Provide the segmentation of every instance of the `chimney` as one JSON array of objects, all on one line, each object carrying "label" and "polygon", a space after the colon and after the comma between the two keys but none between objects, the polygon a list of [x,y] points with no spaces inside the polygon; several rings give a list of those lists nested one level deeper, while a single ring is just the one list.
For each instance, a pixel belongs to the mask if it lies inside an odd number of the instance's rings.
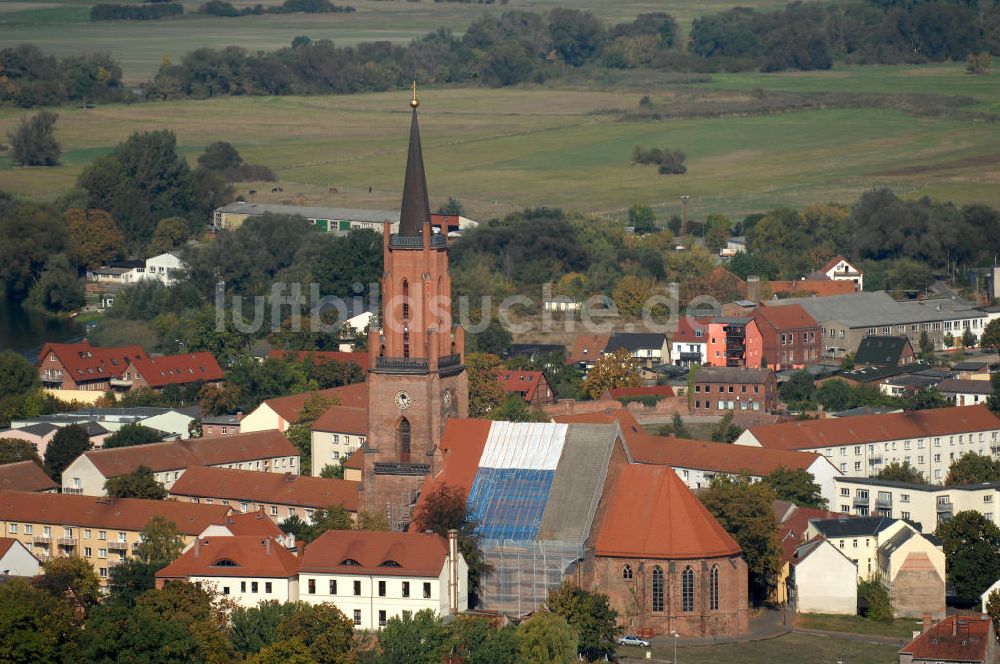
[{"label": "chimney", "polygon": [[454,614],[458,612],[459,583],[458,574],[458,532],[455,528],[448,531],[448,573],[449,613]]},{"label": "chimney", "polygon": [[922,633],[927,633],[932,625],[932,613],[924,613],[922,617]]},{"label": "chimney", "polygon": [[748,275],[747,280],[747,295],[746,299],[756,304],[759,302],[760,292],[760,279],[758,275]]},{"label": "chimney", "polygon": [[196,537],[194,545],[194,557],[200,557],[201,539]]},{"label": "chimney", "polygon": [[272,538],[268,537],[264,539],[264,546],[266,554],[266,555],[270,556],[272,552],[271,551],[271,539]]},{"label": "chimney", "polygon": [[952,618],[952,635],[953,637],[957,636],[958,621],[958,617],[957,616]]},{"label": "chimney", "polygon": [[236,416],[238,422],[242,420],[244,416],[244,415],[243,411],[237,411]]}]

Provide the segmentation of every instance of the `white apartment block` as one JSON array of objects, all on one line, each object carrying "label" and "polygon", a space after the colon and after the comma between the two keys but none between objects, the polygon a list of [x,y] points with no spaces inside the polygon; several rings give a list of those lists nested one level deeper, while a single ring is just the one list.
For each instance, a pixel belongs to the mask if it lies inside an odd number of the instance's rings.
[{"label": "white apartment block", "polygon": [[829,505],[831,509],[859,515],[874,515],[913,521],[921,524],[924,530],[933,532],[940,523],[950,520],[957,513],[963,511],[976,511],[995,524],[1000,524],[996,507],[1000,497],[1000,483],[943,486],[930,484],[918,484],[868,478],[839,477],[834,479],[839,494],[837,503]]}]

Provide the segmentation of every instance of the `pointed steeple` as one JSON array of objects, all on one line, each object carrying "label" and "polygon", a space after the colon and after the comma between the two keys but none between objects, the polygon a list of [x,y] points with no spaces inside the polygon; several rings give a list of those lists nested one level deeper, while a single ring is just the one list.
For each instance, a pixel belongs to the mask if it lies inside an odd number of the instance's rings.
[{"label": "pointed steeple", "polygon": [[398,236],[403,237],[419,237],[425,224],[430,224],[430,212],[417,114],[419,103],[416,93],[416,82],[413,86],[413,96],[411,100],[412,114],[407,162],[406,166]]}]

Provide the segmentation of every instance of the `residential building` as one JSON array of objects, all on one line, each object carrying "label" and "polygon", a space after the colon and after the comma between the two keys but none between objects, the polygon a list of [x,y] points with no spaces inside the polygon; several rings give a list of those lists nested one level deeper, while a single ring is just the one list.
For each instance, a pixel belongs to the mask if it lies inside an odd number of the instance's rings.
[{"label": "residential building", "polygon": [[565,346],[557,344],[527,343],[514,343],[502,353],[503,360],[518,357],[524,358],[532,362],[538,361],[542,359],[557,354],[564,357],[566,350]]},{"label": "residential building", "polygon": [[990,381],[992,377],[990,370],[990,363],[985,361],[961,361],[952,366],[952,370],[957,373],[957,379],[968,380]]},{"label": "residential building", "polygon": [[932,626],[925,627],[924,631],[899,651],[899,664],[1000,664],[1000,650],[990,616],[985,614],[973,615],[957,615],[948,617]]},{"label": "residential building", "polygon": [[554,394],[542,371],[518,370],[502,370],[498,379],[506,396],[516,395],[531,405],[540,405],[554,402]]},{"label": "residential building", "polygon": [[763,359],[763,341],[757,324],[752,318],[719,316],[709,322],[706,364],[715,367],[760,367]]},{"label": "residential building", "polygon": [[605,391],[601,396],[602,398],[618,400],[623,402],[636,401],[658,401],[662,399],[667,399],[675,397],[676,395],[672,387],[668,385],[650,385],[648,386],[641,386],[621,388],[613,388]]},{"label": "residential building", "polygon": [[294,602],[299,600],[298,572],[300,561],[296,556],[270,537],[248,536],[197,537],[191,546],[175,560],[155,574],[156,587],[161,588],[170,580],[183,580],[215,592],[242,607],[256,607],[261,601]]},{"label": "residential building", "polygon": [[366,531],[327,531],[306,547],[299,570],[299,600],[310,604],[332,603],[353,621],[356,629],[377,630],[385,626],[388,620],[428,609],[441,616],[452,615],[468,608],[468,566],[458,548],[457,533],[453,530],[447,539],[434,534]]},{"label": "residential building", "polygon": [[111,568],[134,556],[142,530],[154,516],[160,516],[174,523],[186,544],[212,523],[221,523],[231,509],[223,505],[200,505],[158,500],[120,499],[77,495],[0,491],[0,531],[9,538],[17,539],[43,563],[54,557],[72,555],[81,557],[93,565],[96,575],[105,583]]},{"label": "residential building", "polygon": [[658,633],[675,632],[684,637],[701,637],[743,634],[748,629],[747,586],[747,569],[739,547],[670,468],[638,465],[624,465],[611,475],[594,524],[593,549],[587,551],[581,566],[584,587],[605,594],[623,622],[626,633],[649,630]]},{"label": "residential building", "polygon": [[735,442],[740,445],[812,452],[823,454],[846,475],[854,477],[869,477],[877,475],[886,465],[894,462],[910,464],[930,482],[939,483],[943,481],[952,462],[967,452],[996,457],[1000,454],[1000,420],[984,406],[967,406],[894,413],[814,420],[804,420],[756,426],[744,431]]},{"label": "residential building", "polygon": [[46,343],[40,352],[37,366],[39,378],[45,388],[68,390],[92,390],[104,392],[111,389],[111,379],[118,379],[125,370],[129,361],[149,359],[144,350],[139,346],[130,346],[101,348],[93,346],[86,340],[71,344],[57,343]]},{"label": "residential building", "polygon": [[243,413],[239,412],[235,414],[213,415],[203,416],[201,420],[201,438],[208,438],[231,435],[235,435],[241,433],[241,421],[243,418]]},{"label": "residential building", "polygon": [[363,452],[360,448],[350,454],[343,463],[344,471],[344,480],[361,482],[362,478],[363,462]]},{"label": "residential building", "polygon": [[[377,210],[257,203],[235,202],[214,210],[212,226],[219,230],[223,229],[230,230],[237,228],[249,217],[268,213],[284,215],[294,215],[303,217],[322,231],[343,234],[356,229],[365,229],[382,233],[384,224],[388,222],[393,233],[398,231],[400,216],[399,211]],[[436,231],[448,234],[478,226],[478,222],[459,215],[451,215],[434,213],[430,215],[432,226]]]},{"label": "residential building", "polygon": [[134,473],[141,465],[150,468],[157,480],[168,490],[191,467],[206,466],[297,475],[299,471],[299,451],[279,431],[272,430],[208,439],[192,439],[84,452],[62,472],[62,492],[98,496],[106,495],[105,483],[109,478]]},{"label": "residential building", "polygon": [[806,543],[809,522],[814,519],[840,518],[845,515],[823,509],[802,507],[777,499],[772,505],[774,513],[778,521],[778,536],[781,548],[781,567],[770,600],[776,604],[782,605],[793,601],[795,592],[794,565],[796,561],[798,548]]},{"label": "residential building", "polygon": [[611,335],[604,350],[605,354],[621,349],[626,349],[642,366],[651,367],[669,361],[670,348],[665,335],[661,333],[616,332]]},{"label": "residential building", "polygon": [[832,505],[837,493],[837,486],[833,480],[842,474],[823,455],[784,450],[752,448],[721,443],[645,434],[631,434],[625,439],[634,463],[671,466],[689,489],[701,489],[707,487],[716,476],[735,476],[746,472],[755,482],[779,468],[808,471],[819,486],[823,497]]},{"label": "residential building", "polygon": [[31,443],[39,453],[39,457],[44,457],[44,452],[48,444],[58,431],[60,427],[48,422],[39,422],[18,427],[0,430],[0,438],[11,438],[25,441]]},{"label": "residential building", "polygon": [[40,562],[20,540],[7,537],[0,536],[0,578],[12,576],[25,577],[37,577],[41,572]]},{"label": "residential building", "polygon": [[170,497],[185,502],[228,505],[240,513],[255,513],[261,510],[278,524],[294,515],[310,523],[315,511],[339,505],[354,515],[358,510],[358,493],[359,483],[346,480],[245,470],[233,470],[224,468],[195,466],[188,469],[170,488]]},{"label": "residential building", "polygon": [[1000,524],[1000,513],[996,507],[1000,502],[1000,482],[994,482],[966,485],[919,484],[872,478],[842,476],[835,478],[834,483],[838,494],[837,501],[829,503],[854,514],[869,514],[904,519],[919,523],[928,530],[935,530],[940,523],[948,521],[956,514],[963,511],[976,511],[993,523]]},{"label": "residential building", "polygon": [[120,285],[136,283],[144,278],[145,266],[145,260],[124,260],[111,262],[106,265],[87,271],[86,281],[102,284],[111,284]]},{"label": "residential building", "polygon": [[[244,513],[230,512],[221,522],[211,524],[199,534],[199,538],[238,536],[251,536],[259,538],[269,538],[288,549],[294,551],[298,548],[294,534],[285,534],[276,523],[265,514],[264,510],[257,511]],[[193,541],[185,546],[182,552],[189,550],[193,545]]]},{"label": "residential building", "polygon": [[905,367],[916,362],[916,357],[908,337],[904,336],[884,336],[872,335],[862,339],[855,354],[854,367],[860,369],[868,367],[885,368]]},{"label": "residential building", "polygon": [[[199,410],[197,406],[189,407],[167,408],[151,407],[105,408],[89,407],[74,411],[21,419],[14,419],[11,423],[16,430],[30,429],[38,425],[49,425],[60,428],[73,424],[77,424],[86,428],[93,447],[101,447],[105,438],[129,424],[137,424],[159,431],[166,440],[189,437],[191,423],[196,420]],[[43,444],[37,444],[40,455],[44,456],[45,445],[52,438],[47,433]]]},{"label": "residential building", "polygon": [[566,361],[569,364],[575,365],[585,371],[589,370],[600,357],[607,346],[611,335],[586,333],[577,336],[573,343]]},{"label": "residential building", "polygon": [[181,386],[196,383],[218,386],[222,384],[224,373],[213,355],[208,352],[199,352],[179,355],[161,356],[152,358],[130,359],[128,365],[120,377],[110,381],[112,388],[126,391],[147,388],[160,393],[166,386]]},{"label": "residential building", "polygon": [[777,384],[775,374],[769,369],[751,368],[702,366],[697,369],[694,378],[694,393],[692,403],[692,414],[703,415],[713,415],[724,414],[730,411],[773,412],[777,405]]},{"label": "residential building", "polygon": [[839,548],[821,535],[796,548],[792,563],[791,584],[794,590],[796,612],[850,615],[857,615],[857,583],[851,580],[858,578],[857,563],[851,559]]},{"label": "residential building", "polygon": [[343,464],[350,455],[364,445],[368,429],[368,412],[366,407],[332,406],[315,421],[311,429],[312,451],[312,463],[311,474],[318,477],[324,468],[329,465],[336,466]]},{"label": "residential building", "polygon": [[368,388],[364,382],[340,387],[302,393],[266,400],[241,420],[241,432],[254,432],[274,429],[284,432],[299,419],[300,413],[308,400],[315,397],[326,399],[332,402],[339,401],[341,406],[367,407]]},{"label": "residential building", "polygon": [[837,255],[826,263],[820,270],[828,279],[835,281],[846,281],[852,283],[858,292],[864,291],[863,272],[845,259],[843,256]]},{"label": "residential building", "polygon": [[144,278],[146,280],[156,280],[168,286],[174,284],[179,278],[186,268],[183,262],[177,254],[172,252],[168,252],[146,259]]},{"label": "residential building", "polygon": [[763,290],[770,294],[772,298],[777,299],[792,297],[828,297],[838,295],[848,295],[857,293],[857,289],[852,281],[834,280],[825,279],[778,280],[771,280],[763,284]]},{"label": "residential building", "polygon": [[707,360],[707,341],[709,334],[709,328],[710,318],[695,318],[687,316],[679,317],[677,331],[670,337],[670,360],[673,365],[688,367],[695,364],[705,364]]},{"label": "residential building", "polygon": [[0,465],[0,490],[8,490],[30,492],[54,493],[58,491],[58,485],[33,461],[29,460]]},{"label": "residential building", "polygon": [[944,396],[951,399],[956,406],[967,406],[985,404],[993,392],[992,382],[985,380],[953,379],[944,379],[935,386],[938,392]]},{"label": "residential building", "polygon": [[752,315],[761,336],[761,354],[759,358],[753,356],[752,352],[748,353],[747,366],[772,368],[776,371],[802,368],[819,360],[821,348],[821,328],[802,306],[793,305],[781,307],[757,307]]},{"label": "residential building", "polygon": [[576,312],[582,308],[582,302],[570,297],[563,295],[557,295],[543,300],[543,310],[551,312]]}]

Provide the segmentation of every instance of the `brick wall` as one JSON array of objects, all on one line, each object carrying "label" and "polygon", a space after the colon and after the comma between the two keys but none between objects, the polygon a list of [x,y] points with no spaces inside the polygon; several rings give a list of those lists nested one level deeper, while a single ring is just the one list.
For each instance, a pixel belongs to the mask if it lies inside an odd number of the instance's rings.
[{"label": "brick wall", "polygon": [[934,569],[906,569],[905,564],[903,569],[898,573],[890,588],[891,601],[896,617],[920,617],[925,613],[931,613],[935,619],[945,618],[945,583]]},{"label": "brick wall", "polygon": [[[543,410],[549,417],[595,413],[622,409],[623,405],[619,400],[607,399],[588,401],[576,401],[568,399],[563,399],[554,403],[543,406]],[[627,403],[624,407],[638,419],[670,416],[674,414],[689,415],[687,397],[668,397],[660,400],[653,407],[637,402]]]}]

